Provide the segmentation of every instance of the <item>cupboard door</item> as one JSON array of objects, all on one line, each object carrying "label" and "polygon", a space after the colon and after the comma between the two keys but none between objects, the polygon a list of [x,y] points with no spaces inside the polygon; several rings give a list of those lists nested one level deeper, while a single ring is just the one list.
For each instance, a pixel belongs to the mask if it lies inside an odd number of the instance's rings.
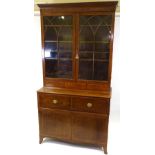
[{"label": "cupboard door", "polygon": [[75,112],[72,116],[72,140],[81,142],[85,143],[96,144],[101,144],[106,142],[107,138],[107,131],[108,121],[108,117],[106,117],[102,115],[97,115],[81,113],[80,114],[76,113]]},{"label": "cupboard door", "polygon": [[63,16],[44,16],[43,19],[44,39],[44,48],[45,68],[45,77],[52,78],[63,78],[72,79],[73,77],[73,63],[72,59],[73,53],[73,44],[74,40],[73,33],[73,16],[69,15]]},{"label": "cupboard door", "polygon": [[110,50],[111,29],[112,27],[112,16],[110,15],[80,15],[79,18],[79,30],[80,28],[79,35],[79,64],[78,79],[83,80],[92,80],[107,81],[108,79],[109,56]]},{"label": "cupboard door", "polygon": [[42,109],[44,110],[41,110],[39,114],[40,114],[40,121],[41,131],[41,135],[52,137],[67,139],[70,139],[71,137],[71,120],[70,116],[71,118],[70,112],[64,111],[48,110]]}]

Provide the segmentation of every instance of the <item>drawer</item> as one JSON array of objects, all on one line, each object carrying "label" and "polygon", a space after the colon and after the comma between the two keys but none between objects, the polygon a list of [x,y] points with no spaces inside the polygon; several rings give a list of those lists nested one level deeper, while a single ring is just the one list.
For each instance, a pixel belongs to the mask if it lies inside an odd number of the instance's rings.
[{"label": "drawer", "polygon": [[105,114],[109,114],[109,99],[101,98],[93,98],[87,97],[89,98],[85,97],[73,97],[72,100],[71,109],[76,111],[80,111],[97,113]]},{"label": "drawer", "polygon": [[70,97],[62,95],[49,94],[45,93],[42,93],[38,95],[39,106],[45,108],[52,108],[65,109],[69,110],[70,108]]}]

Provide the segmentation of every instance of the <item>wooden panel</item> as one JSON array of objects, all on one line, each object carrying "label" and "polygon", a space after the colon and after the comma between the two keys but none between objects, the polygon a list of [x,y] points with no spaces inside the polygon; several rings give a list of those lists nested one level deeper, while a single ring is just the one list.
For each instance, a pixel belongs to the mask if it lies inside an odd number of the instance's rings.
[{"label": "wooden panel", "polygon": [[97,144],[105,143],[107,140],[107,133],[108,117],[97,115],[81,113],[79,114],[77,113],[73,113],[72,116],[72,140],[77,141],[81,141],[81,140],[86,143]]},{"label": "wooden panel", "polygon": [[108,91],[110,90],[110,86],[109,83],[103,83],[95,82],[89,83],[88,81],[87,85],[87,89],[90,90],[95,90]]},{"label": "wooden panel", "polygon": [[38,94],[45,93],[54,94],[55,96],[55,94],[59,95],[57,94],[61,95],[60,94],[72,96],[82,96],[93,97],[97,97],[108,98],[108,100],[111,96],[111,90],[109,91],[94,91],[86,90],[70,89],[59,88],[53,87],[42,87],[42,88],[38,90]]},{"label": "wooden panel", "polygon": [[55,137],[69,139],[71,138],[71,117],[70,112],[64,111],[63,112],[54,110],[40,109],[39,113],[40,117],[39,116],[40,122],[40,130],[41,128],[40,134],[43,135],[50,135],[51,137]]},{"label": "wooden panel", "polygon": [[[67,7],[87,7],[85,6],[90,7],[102,7],[100,6],[108,8],[110,6],[114,8],[115,8],[118,2],[116,1],[110,1],[112,2],[105,1],[107,2],[87,2],[73,3],[51,3],[43,4],[39,4],[37,5],[41,8],[49,8],[53,7],[57,8],[60,7],[58,8],[62,7],[66,8]],[[86,9],[85,11],[87,11]]]},{"label": "wooden panel", "polygon": [[[43,4],[43,2],[46,3],[44,2],[49,3],[55,3],[50,0],[35,0],[34,11],[35,9],[35,13],[36,15],[39,10],[39,6],[38,8],[37,4],[42,2]],[[57,1],[60,2],[65,3],[63,2],[68,3],[74,2],[74,0],[64,0],[66,1],[62,0]],[[117,13],[121,12],[120,11],[120,0],[118,0],[118,4],[116,10]],[[101,0],[106,2],[108,1],[112,1],[110,0]],[[78,2],[83,2],[83,0],[78,0]],[[93,1],[96,2],[96,0],[91,0],[92,3]],[[89,0],[84,0],[87,1],[91,1]]]},{"label": "wooden panel", "polygon": [[96,98],[80,97],[73,97],[72,100],[71,109],[76,111],[91,112],[97,113],[108,114],[109,112],[109,99],[100,98]]},{"label": "wooden panel", "polygon": [[43,14],[47,14],[51,13],[50,14],[54,12],[63,12],[61,11],[68,12],[83,12],[88,11],[86,12],[93,11],[106,11],[108,12],[115,11],[117,3],[116,1],[114,2],[91,2],[75,3],[67,3],[61,4],[63,3],[59,4],[60,3],[54,4],[38,4],[38,5],[41,9],[42,11],[43,9]]},{"label": "wooden panel", "polygon": [[42,107],[47,108],[51,108],[66,109],[70,109],[70,97],[62,95],[55,95],[44,93],[40,94],[39,95],[39,106]]},{"label": "wooden panel", "polygon": [[110,91],[110,87],[109,82],[104,81],[106,82],[93,81],[89,81],[89,82],[85,80],[74,81],[72,80],[56,79],[49,78],[45,78],[45,81],[44,86],[47,87],[56,87],[65,88],[72,89],[91,90],[95,90]]},{"label": "wooden panel", "polygon": [[72,80],[58,79],[45,78],[45,86],[50,87],[58,87],[65,88],[74,89],[78,88],[81,89],[85,89],[86,87],[86,82],[76,82]]}]

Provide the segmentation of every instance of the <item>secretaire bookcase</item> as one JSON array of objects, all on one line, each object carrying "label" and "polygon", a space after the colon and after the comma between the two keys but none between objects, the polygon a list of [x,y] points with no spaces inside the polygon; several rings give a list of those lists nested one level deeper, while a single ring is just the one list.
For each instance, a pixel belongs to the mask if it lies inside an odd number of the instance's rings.
[{"label": "secretaire bookcase", "polygon": [[117,1],[111,2],[95,2],[75,3],[53,4],[38,4],[40,9],[42,42],[42,55],[43,77],[43,87],[37,91],[38,103],[39,124],[40,144],[43,140],[43,138],[47,137],[73,143],[87,144],[99,146],[104,149],[104,153],[107,153],[108,130],[108,126],[111,92],[111,81],[112,59],[114,26],[115,12]]}]

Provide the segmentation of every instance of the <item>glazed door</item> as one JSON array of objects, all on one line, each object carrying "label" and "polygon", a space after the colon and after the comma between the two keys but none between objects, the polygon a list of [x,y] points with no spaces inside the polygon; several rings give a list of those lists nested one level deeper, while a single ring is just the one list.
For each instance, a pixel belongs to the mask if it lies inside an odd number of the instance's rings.
[{"label": "glazed door", "polygon": [[72,15],[54,15],[52,16],[43,16],[43,30],[44,36],[43,40],[44,52],[44,59],[45,57],[44,64],[44,74],[46,78],[58,78],[69,79],[73,79],[74,71],[74,58],[73,60],[74,52],[74,26],[75,28],[74,20],[74,16]]},{"label": "glazed door", "polygon": [[108,119],[107,117],[100,115],[94,116],[94,114],[76,113],[75,112],[72,116],[72,140],[79,142],[89,143],[92,144],[96,143],[97,144],[101,144],[106,142],[107,138]]},{"label": "glazed door", "polygon": [[111,58],[110,53],[111,49],[112,32],[113,22],[112,15],[107,15],[103,14],[95,13],[96,15],[91,14],[67,15],[64,14],[58,15],[43,16],[42,20],[43,22],[43,36],[44,60],[44,77],[47,78],[60,79],[77,80],[84,81],[82,80],[97,81],[108,81],[109,77],[109,64]]},{"label": "glazed door", "polygon": [[39,114],[40,116],[39,118],[41,131],[41,135],[45,136],[61,138],[66,139],[71,139],[71,117],[70,112],[66,111],[62,111],[52,110],[42,109],[44,110],[40,110]]},{"label": "glazed door", "polygon": [[112,25],[112,16],[110,15],[99,15],[101,14],[93,15],[88,15],[82,14],[84,15],[79,15],[79,18],[77,23],[79,24],[78,36],[78,45],[77,49],[79,58],[78,65],[78,79],[81,80],[88,80],[103,81],[107,81],[108,79],[109,62],[110,48],[110,44],[112,32],[111,33]]}]

